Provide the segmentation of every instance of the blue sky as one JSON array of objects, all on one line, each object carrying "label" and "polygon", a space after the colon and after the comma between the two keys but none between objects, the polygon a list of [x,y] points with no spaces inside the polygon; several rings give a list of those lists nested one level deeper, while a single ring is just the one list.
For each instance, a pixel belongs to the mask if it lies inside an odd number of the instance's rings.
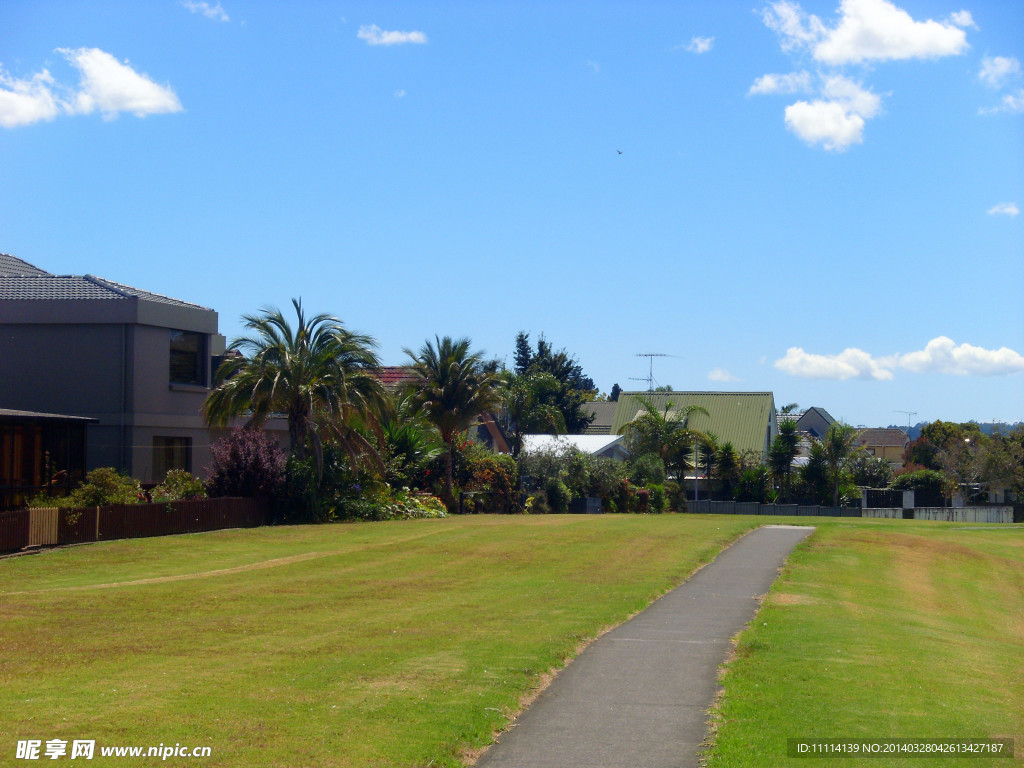
[{"label": "blue sky", "polygon": [[98,275],[214,308],[229,339],[241,333],[240,315],[301,297],[308,310],[330,312],[377,339],[383,362],[396,365],[433,334],[461,336],[511,364],[515,333],[524,329],[574,353],[602,390],[643,388],[649,362],[636,353],[656,352],[654,377],[676,389],[773,390],[778,404],[818,405],[851,423],[873,426],[932,419],[1024,419],[1024,3],[969,0],[746,2],[481,3],[61,2],[7,0],[0,10],[0,249],[53,272]]}]

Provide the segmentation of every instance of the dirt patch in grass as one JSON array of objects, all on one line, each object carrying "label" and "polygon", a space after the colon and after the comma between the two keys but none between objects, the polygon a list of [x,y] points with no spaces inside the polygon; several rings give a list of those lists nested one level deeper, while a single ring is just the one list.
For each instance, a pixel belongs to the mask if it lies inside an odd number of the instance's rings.
[{"label": "dirt patch in grass", "polygon": [[816,598],[806,595],[787,593],[772,593],[770,599],[773,604],[780,605],[812,605],[818,602]]}]

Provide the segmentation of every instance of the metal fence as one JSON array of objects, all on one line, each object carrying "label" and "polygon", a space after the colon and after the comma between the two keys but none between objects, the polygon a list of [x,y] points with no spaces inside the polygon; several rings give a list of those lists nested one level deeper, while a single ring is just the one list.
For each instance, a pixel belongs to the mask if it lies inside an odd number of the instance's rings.
[{"label": "metal fence", "polygon": [[265,525],[268,521],[269,507],[265,501],[253,499],[226,497],[209,499],[129,505],[113,505],[76,509],[39,508],[0,512],[0,553],[14,552],[32,546],[51,546],[120,539],[138,538]]},{"label": "metal fence", "polygon": [[688,512],[698,514],[725,514],[748,515],[781,516],[815,516],[838,517],[861,517],[861,508],[810,505],[810,506],[790,504],[762,504],[755,502],[722,501],[700,500],[688,502]]}]

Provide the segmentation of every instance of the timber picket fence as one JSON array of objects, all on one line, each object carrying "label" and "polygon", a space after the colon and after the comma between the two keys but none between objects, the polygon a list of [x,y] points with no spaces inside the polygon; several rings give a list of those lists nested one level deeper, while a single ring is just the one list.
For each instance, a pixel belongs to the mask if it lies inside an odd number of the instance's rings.
[{"label": "timber picket fence", "polygon": [[255,527],[268,524],[269,504],[259,499],[225,497],[208,499],[127,505],[120,504],[77,509],[57,508],[40,508],[0,512],[0,553],[16,552],[27,547],[39,547],[201,532],[232,528]]}]

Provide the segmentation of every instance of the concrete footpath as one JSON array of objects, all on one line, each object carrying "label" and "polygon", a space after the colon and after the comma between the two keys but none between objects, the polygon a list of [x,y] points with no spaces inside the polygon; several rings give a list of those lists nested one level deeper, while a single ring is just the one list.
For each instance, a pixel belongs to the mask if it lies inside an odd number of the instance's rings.
[{"label": "concrete footpath", "polygon": [[812,532],[812,527],[765,526],[743,536],[694,576],[624,624],[602,636],[569,664],[537,699],[476,763],[477,768],[676,768],[698,765],[698,750],[707,733],[707,714],[718,688],[717,670],[730,651],[730,639],[755,617],[759,598],[768,591],[783,563],[796,544]]}]

